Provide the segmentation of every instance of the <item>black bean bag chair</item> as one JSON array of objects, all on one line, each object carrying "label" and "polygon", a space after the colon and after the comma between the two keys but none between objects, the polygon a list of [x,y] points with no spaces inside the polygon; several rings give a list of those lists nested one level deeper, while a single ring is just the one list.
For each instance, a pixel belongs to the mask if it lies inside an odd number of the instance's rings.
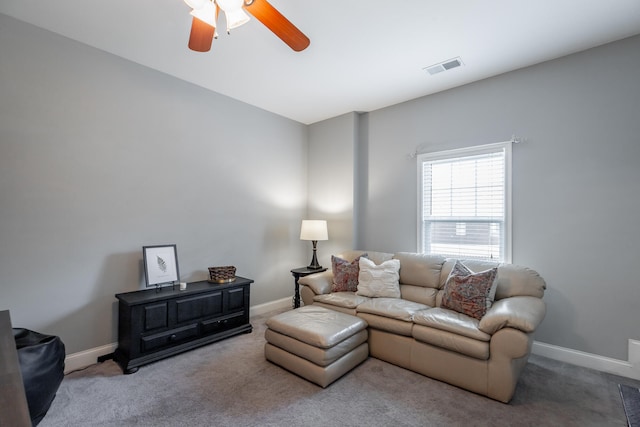
[{"label": "black bean bag chair", "polygon": [[17,350],[19,363],[32,424],[36,426],[46,414],[64,377],[65,346],[58,336],[47,335],[21,328],[14,328],[13,333]]}]

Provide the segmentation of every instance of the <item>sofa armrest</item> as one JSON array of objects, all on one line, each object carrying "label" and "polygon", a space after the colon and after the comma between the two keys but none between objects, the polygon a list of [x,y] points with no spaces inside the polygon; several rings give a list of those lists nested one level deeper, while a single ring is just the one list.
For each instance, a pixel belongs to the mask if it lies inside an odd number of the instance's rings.
[{"label": "sofa armrest", "polygon": [[323,272],[311,274],[300,278],[297,282],[301,285],[308,286],[316,295],[327,294],[331,293],[331,291],[333,280],[333,274],[331,270],[328,270]]},{"label": "sofa armrest", "polygon": [[532,333],[542,321],[546,313],[546,307],[544,302],[541,298],[526,296],[517,296],[496,300],[479,323],[479,329],[488,334],[492,335],[497,331],[503,328],[508,327],[515,328],[527,333]]}]

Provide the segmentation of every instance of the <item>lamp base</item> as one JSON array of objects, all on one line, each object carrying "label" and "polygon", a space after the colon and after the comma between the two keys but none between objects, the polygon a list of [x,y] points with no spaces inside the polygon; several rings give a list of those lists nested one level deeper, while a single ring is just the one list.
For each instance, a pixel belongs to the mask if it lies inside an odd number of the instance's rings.
[{"label": "lamp base", "polygon": [[317,241],[313,240],[315,241],[312,241],[313,249],[313,254],[312,259],[310,265],[307,266],[307,268],[313,270],[317,270],[322,269],[322,265],[319,265],[316,254]]}]

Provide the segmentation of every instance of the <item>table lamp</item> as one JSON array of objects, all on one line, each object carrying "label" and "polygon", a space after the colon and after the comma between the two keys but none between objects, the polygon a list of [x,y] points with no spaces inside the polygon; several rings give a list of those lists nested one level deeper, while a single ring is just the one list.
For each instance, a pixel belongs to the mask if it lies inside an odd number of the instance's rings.
[{"label": "table lamp", "polygon": [[323,268],[318,262],[316,254],[318,240],[328,240],[327,224],[325,220],[303,220],[301,226],[300,239],[303,240],[312,241],[313,253],[311,263],[307,268],[314,270]]}]

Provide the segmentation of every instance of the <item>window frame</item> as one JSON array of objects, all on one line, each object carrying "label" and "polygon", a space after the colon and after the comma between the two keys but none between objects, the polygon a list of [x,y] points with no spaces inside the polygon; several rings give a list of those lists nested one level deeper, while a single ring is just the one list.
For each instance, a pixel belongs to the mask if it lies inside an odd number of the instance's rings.
[{"label": "window frame", "polygon": [[498,261],[504,263],[512,263],[512,141],[494,143],[449,150],[429,152],[424,152],[417,155],[417,212],[417,252],[422,253],[424,235],[424,216],[423,212],[424,204],[424,185],[423,166],[425,161],[429,162],[464,157],[474,156],[492,153],[504,150],[504,240],[503,244],[504,248],[504,259]]}]

